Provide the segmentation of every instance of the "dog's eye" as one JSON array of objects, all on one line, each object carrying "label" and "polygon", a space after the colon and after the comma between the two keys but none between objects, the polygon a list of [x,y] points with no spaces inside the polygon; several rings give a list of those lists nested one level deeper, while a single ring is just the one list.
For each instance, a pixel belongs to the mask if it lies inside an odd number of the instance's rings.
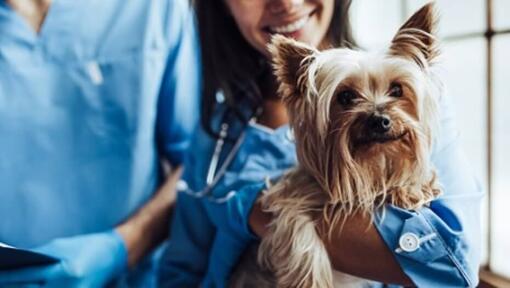
[{"label": "dog's eye", "polygon": [[353,100],[356,98],[356,94],[353,90],[347,89],[349,90],[344,90],[338,93],[337,96],[337,101],[343,106],[349,106],[353,104]]},{"label": "dog's eye", "polygon": [[389,94],[389,95],[393,97],[397,97],[397,98],[402,96],[403,94],[403,92],[401,84],[397,83],[392,83],[390,87]]}]

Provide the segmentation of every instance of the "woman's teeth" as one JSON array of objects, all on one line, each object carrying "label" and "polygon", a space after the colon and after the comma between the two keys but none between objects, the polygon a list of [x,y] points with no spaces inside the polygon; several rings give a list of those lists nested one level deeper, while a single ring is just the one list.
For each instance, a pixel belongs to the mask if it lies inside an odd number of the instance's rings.
[{"label": "woman's teeth", "polygon": [[281,26],[273,26],[269,27],[269,30],[274,33],[292,33],[297,31],[303,28],[305,25],[307,21],[309,16],[306,16],[294,22]]}]

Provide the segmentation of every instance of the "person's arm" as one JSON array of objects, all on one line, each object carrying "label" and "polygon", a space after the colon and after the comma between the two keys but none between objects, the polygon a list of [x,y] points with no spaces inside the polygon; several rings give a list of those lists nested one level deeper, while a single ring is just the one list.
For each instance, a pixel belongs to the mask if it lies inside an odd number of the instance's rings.
[{"label": "person's arm", "polygon": [[[390,206],[385,207],[385,212],[379,211],[374,222],[370,223],[368,219],[354,215],[346,221],[341,233],[333,235],[332,239],[324,239],[330,258],[335,269],[354,275],[378,281],[403,285],[415,285],[421,287],[455,287],[476,286],[478,282],[477,272],[479,263],[479,236],[480,198],[484,195],[472,174],[459,146],[458,134],[455,130],[451,110],[447,104],[447,99],[442,99],[441,124],[439,139],[433,154],[433,161],[437,168],[444,195],[429,206],[416,211],[410,211]],[[263,237],[271,215],[265,215],[260,206],[255,205],[249,217],[249,225],[256,234]],[[421,244],[419,248],[411,252],[401,251],[399,243],[407,232],[424,239],[429,239]]]},{"label": "person's arm", "polygon": [[[156,139],[161,156],[169,160],[173,167],[181,164],[188,149],[192,135],[198,121],[200,89],[200,67],[198,43],[193,14],[187,0],[168,1],[166,18],[164,28],[168,30],[163,34],[167,36],[168,53],[166,66],[158,99],[158,106],[156,122]],[[170,217],[170,207],[175,200],[174,186],[181,174],[179,169],[177,173],[173,173],[166,182],[147,204],[130,219],[116,229],[125,238],[129,256],[128,260],[131,266],[135,263],[144,255],[167,237]]]},{"label": "person's arm", "polygon": [[159,189],[151,199],[132,216],[126,221],[117,227],[116,230],[122,237],[126,247],[128,258],[128,264],[131,268],[140,260],[168,237],[168,231],[171,208],[175,201],[176,195],[175,187],[177,182],[180,178],[182,173],[182,167],[178,167],[172,171],[163,185]]},{"label": "person's arm", "polygon": [[201,71],[200,52],[194,14],[187,0],[169,1],[168,15],[164,25],[167,30],[164,34],[168,36],[168,55],[157,105],[156,138],[159,152],[174,165],[182,163],[186,152],[189,147],[193,133],[197,126],[200,113]]},{"label": "person's arm", "polygon": [[[336,270],[368,279],[374,280],[385,283],[391,283],[406,286],[411,286],[412,282],[401,269],[395,258],[371,222],[369,218],[358,216],[351,216],[345,223],[341,234],[335,234],[331,239],[324,239],[325,244],[333,266]],[[249,224],[254,233],[263,238],[266,232],[267,226],[271,220],[271,214],[262,211],[262,207],[257,204],[253,208],[249,220]]]},{"label": "person's arm", "polygon": [[339,271],[380,282],[396,284],[404,286],[412,286],[413,282],[409,278],[403,271],[393,254],[388,248],[369,218],[357,215],[348,218],[341,233],[336,234],[330,239],[323,239],[334,268]]}]

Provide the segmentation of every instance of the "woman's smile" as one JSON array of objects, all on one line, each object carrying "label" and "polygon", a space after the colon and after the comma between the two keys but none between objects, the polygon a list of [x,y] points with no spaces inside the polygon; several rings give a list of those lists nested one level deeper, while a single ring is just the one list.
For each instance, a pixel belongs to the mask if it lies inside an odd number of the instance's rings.
[{"label": "woman's smile", "polygon": [[233,17],[237,23],[240,31],[248,42],[259,51],[268,56],[266,48],[273,34],[280,34],[314,46],[318,46],[326,34],[333,15],[334,5],[334,0],[280,0],[262,1],[248,0],[244,1],[232,0],[226,0],[227,5]]},{"label": "woman's smile", "polygon": [[286,36],[295,38],[296,35],[291,35],[301,31],[307,24],[309,20],[314,14],[315,10],[314,10],[309,13],[307,13],[299,17],[292,17],[297,20],[280,21],[275,24],[265,27],[263,30],[271,34],[281,34]]}]

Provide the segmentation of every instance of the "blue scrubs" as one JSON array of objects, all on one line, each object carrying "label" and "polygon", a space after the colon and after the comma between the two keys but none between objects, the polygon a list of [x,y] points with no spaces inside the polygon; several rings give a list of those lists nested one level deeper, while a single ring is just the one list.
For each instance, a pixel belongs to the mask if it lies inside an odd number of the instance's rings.
[{"label": "blue scrubs", "polygon": [[[225,108],[220,105],[213,126],[218,131],[222,121],[226,121],[233,127],[231,137],[243,134],[243,140],[225,174],[209,193],[201,193],[206,186],[206,176],[216,141],[202,130],[196,135],[192,144],[193,152],[185,162],[185,170],[172,225],[171,237],[160,266],[160,285],[167,287],[226,287],[226,281],[244,249],[256,238],[250,231],[248,224],[248,216],[253,203],[264,186],[265,179],[274,178],[296,163],[295,148],[287,126],[272,130],[253,123],[244,125],[235,120],[230,121],[223,116]],[[478,282],[480,215],[480,204],[483,193],[459,148],[459,140],[448,99],[444,96],[441,101],[441,123],[440,132],[432,156],[438,171],[439,179],[444,189],[444,194],[430,205],[415,212],[387,205],[384,217],[375,220],[376,228],[400,264],[403,270],[418,287],[475,287]],[[234,145],[230,144],[224,147],[219,166],[224,161]],[[373,286],[383,286],[380,282]]]},{"label": "blue scrubs", "polygon": [[55,238],[104,231],[112,228],[122,222],[148,200],[158,186],[160,178],[159,157],[164,156],[173,164],[181,163],[197,121],[199,97],[199,70],[198,47],[191,13],[186,0],[80,0],[53,0],[39,34],[35,34],[32,28],[2,0],[0,0],[0,220],[0,241],[19,247],[32,247],[42,245]]}]

